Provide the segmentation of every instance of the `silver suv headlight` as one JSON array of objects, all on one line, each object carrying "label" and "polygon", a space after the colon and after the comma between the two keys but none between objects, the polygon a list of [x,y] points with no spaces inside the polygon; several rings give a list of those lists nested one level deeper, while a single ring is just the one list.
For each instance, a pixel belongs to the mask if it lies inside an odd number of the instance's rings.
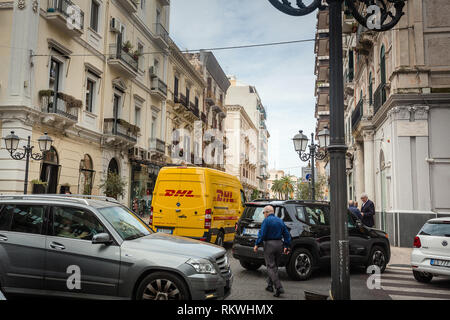
[{"label": "silver suv headlight", "polygon": [[204,274],[217,274],[217,272],[214,266],[209,260],[203,259],[189,259],[186,263],[193,267],[196,271],[197,273]]}]

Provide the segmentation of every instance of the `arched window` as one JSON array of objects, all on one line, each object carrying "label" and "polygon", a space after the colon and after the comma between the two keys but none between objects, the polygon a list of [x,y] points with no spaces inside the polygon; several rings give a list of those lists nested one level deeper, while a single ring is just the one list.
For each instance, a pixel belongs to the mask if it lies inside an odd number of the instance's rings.
[{"label": "arched window", "polygon": [[119,166],[117,160],[114,158],[112,158],[109,164],[108,168],[108,172],[110,172],[114,173],[119,174]]},{"label": "arched window", "polygon": [[48,151],[42,161],[40,177],[40,180],[47,183],[45,193],[50,194],[57,194],[57,188],[59,181],[59,175],[61,166],[59,164],[59,157],[57,152],[55,148],[51,147],[50,151]]},{"label": "arched window", "polygon": [[78,193],[80,194],[88,195],[92,194],[93,183],[94,181],[95,172],[93,169],[93,163],[91,158],[87,153],[80,162],[79,188]]},{"label": "arched window", "polygon": [[370,72],[369,75],[369,85],[368,89],[369,93],[369,105],[373,105],[373,85],[372,76],[372,72]]}]

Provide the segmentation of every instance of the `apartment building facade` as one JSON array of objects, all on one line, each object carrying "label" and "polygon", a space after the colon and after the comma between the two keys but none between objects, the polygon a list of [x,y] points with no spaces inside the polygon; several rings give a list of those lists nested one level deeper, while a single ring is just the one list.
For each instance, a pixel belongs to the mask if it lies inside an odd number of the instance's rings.
[{"label": "apartment building facade", "polygon": [[226,105],[225,108],[227,115],[225,119],[225,127],[228,146],[226,150],[226,161],[225,168],[226,172],[239,178],[243,186],[245,194],[247,199],[255,198],[255,192],[259,187],[257,168],[258,168],[257,162],[258,160],[257,152],[258,146],[258,129],[255,125],[243,106],[237,105]]},{"label": "apartment building facade", "polygon": [[243,107],[258,131],[257,156],[257,164],[256,173],[258,181],[258,187],[259,197],[264,197],[268,195],[269,191],[267,186],[268,172],[268,142],[270,135],[266,124],[267,116],[267,112],[255,87],[239,81],[233,76],[229,77],[231,84],[226,97],[226,105],[239,105]]},{"label": "apartment building facade", "polygon": [[[330,128],[330,104],[329,61],[329,13],[328,8],[324,10],[319,10],[317,14],[317,22],[315,46],[315,73],[316,77],[315,90],[316,103],[315,106],[316,130],[315,135],[317,136],[325,127]],[[329,177],[329,157],[327,157],[323,160],[316,160],[316,171],[319,176],[325,176]],[[325,187],[324,191],[327,197],[329,197],[328,187]]]},{"label": "apartment building facade", "polygon": [[169,79],[168,77],[169,85],[168,112],[167,123],[167,139],[171,144],[171,157],[172,163],[179,164],[190,164],[203,165],[203,133],[207,123],[204,101],[206,85],[202,74],[199,73],[186,57],[179,49],[173,41],[171,41],[170,48]]},{"label": "apartment building facade", "polygon": [[358,199],[361,192],[366,192],[376,205],[376,226],[389,232],[393,245],[411,247],[413,238],[427,219],[450,215],[450,201],[447,193],[450,188],[450,146],[448,142],[450,114],[450,59],[447,53],[450,47],[450,25],[447,18],[450,13],[450,4],[444,0],[427,1],[414,0],[407,2],[404,16],[397,27],[393,30],[382,33],[374,33],[358,25],[351,16],[344,16],[343,25],[344,32],[345,116],[346,141],[349,148],[348,182],[349,186],[349,198]]},{"label": "apartment building facade", "polygon": [[[1,74],[0,101],[0,127],[3,138],[13,130],[24,142],[29,135],[36,146],[36,139],[46,131],[53,140],[53,148],[43,161],[30,161],[30,180],[40,180],[46,183],[46,193],[60,193],[62,189],[81,194],[102,194],[98,187],[109,171],[117,172],[127,183],[126,193],[120,200],[126,204],[131,204],[137,199],[149,199],[159,168],[167,161],[168,151],[161,143],[165,143],[168,49],[169,1],[159,0],[111,0],[72,1],[66,0],[36,1],[0,1],[1,38],[11,46],[0,48],[1,57],[8,62],[9,70]],[[23,191],[24,171],[24,162],[12,160],[6,150],[2,148],[0,159],[0,193],[19,193]]]},{"label": "apartment building facade", "polygon": [[198,53],[185,53],[186,57],[198,72],[203,76],[206,86],[204,93],[204,111],[201,115],[202,122],[206,124],[203,128],[203,166],[223,171],[225,171],[225,167],[227,154],[226,150],[229,146],[229,142],[227,139],[225,129],[225,119],[227,115],[225,107],[225,102],[228,89],[230,86],[230,82],[213,53],[209,51],[201,51]]}]

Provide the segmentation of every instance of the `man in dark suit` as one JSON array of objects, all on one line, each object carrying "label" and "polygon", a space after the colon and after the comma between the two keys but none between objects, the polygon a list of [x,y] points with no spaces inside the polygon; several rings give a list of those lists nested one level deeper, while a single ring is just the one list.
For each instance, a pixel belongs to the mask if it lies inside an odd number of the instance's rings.
[{"label": "man in dark suit", "polygon": [[374,204],[370,199],[369,201],[368,196],[365,192],[361,195],[361,199],[363,203],[361,207],[362,222],[367,226],[370,227],[374,227],[375,223],[374,219],[375,213],[375,208]]}]

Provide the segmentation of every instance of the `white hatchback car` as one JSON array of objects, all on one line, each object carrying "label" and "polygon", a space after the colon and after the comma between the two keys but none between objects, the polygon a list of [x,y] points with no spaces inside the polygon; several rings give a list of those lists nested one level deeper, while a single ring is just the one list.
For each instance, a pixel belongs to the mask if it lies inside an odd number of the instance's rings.
[{"label": "white hatchback car", "polygon": [[417,281],[426,283],[431,281],[434,276],[450,276],[450,217],[446,218],[438,218],[429,220],[422,228],[414,240],[414,248],[411,257],[411,264],[414,276]]}]

